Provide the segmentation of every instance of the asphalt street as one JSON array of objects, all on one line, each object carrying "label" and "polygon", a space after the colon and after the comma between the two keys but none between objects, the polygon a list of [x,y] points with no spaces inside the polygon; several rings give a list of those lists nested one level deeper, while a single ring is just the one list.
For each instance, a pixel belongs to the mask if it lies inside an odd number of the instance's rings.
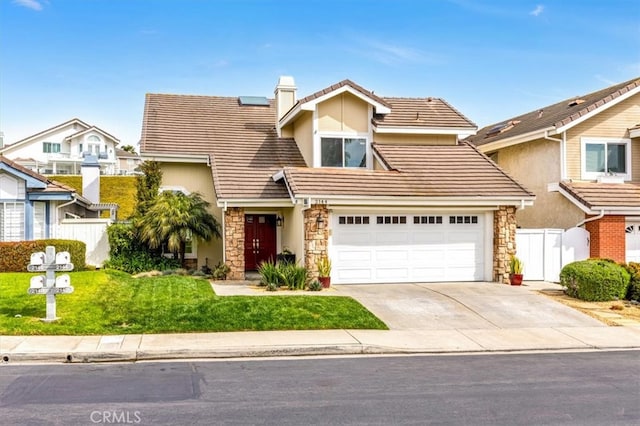
[{"label": "asphalt street", "polygon": [[0,371],[0,408],[3,424],[48,424],[57,425],[130,424],[176,425],[181,424],[301,425],[305,424],[374,425],[378,424],[525,425],[534,424],[627,425],[640,423],[640,352],[636,351],[530,354],[309,358],[295,359],[99,364],[37,365],[4,365]]}]

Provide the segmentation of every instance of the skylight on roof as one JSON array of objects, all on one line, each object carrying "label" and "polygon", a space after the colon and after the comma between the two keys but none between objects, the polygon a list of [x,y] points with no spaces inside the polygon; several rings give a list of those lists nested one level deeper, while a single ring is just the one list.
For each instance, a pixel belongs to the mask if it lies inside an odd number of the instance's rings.
[{"label": "skylight on roof", "polygon": [[492,137],[504,132],[510,129],[516,125],[521,122],[518,120],[512,120],[506,122],[500,123],[494,126],[486,133],[485,138]]},{"label": "skylight on roof", "polygon": [[238,101],[241,106],[269,106],[269,102],[267,98],[266,97],[256,96],[240,96],[239,98],[238,96]]}]

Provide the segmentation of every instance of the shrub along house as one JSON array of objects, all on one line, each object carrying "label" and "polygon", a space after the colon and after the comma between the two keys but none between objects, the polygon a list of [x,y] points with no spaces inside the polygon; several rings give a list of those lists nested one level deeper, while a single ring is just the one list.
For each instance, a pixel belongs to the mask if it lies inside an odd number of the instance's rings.
[{"label": "shrub along house", "polygon": [[326,255],[333,261],[332,283],[350,283],[507,280],[509,255],[515,251],[515,211],[533,204],[534,196],[471,145],[459,140],[476,132],[476,125],[440,98],[382,98],[347,79],[299,100],[293,78],[281,76],[273,99],[258,97],[230,97],[147,94],[141,140],[141,156],[160,163],[163,174],[162,189],[199,192],[215,206],[212,212],[223,225],[223,241],[193,242],[191,256],[200,265],[224,260],[231,267],[231,279],[242,279],[246,271],[255,270],[262,261],[275,258],[286,247],[316,276],[316,261]]}]

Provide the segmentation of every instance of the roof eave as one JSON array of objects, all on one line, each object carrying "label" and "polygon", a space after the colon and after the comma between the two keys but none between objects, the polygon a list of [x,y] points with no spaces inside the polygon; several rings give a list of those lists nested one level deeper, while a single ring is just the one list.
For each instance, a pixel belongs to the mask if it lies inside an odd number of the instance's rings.
[{"label": "roof eave", "polygon": [[383,203],[390,206],[422,206],[426,207],[431,206],[462,207],[468,206],[479,207],[512,206],[532,206],[536,196],[485,197],[471,196],[467,197],[459,196],[422,197],[414,196],[381,196],[359,195],[333,195],[311,194],[296,194],[294,199],[301,200],[309,199],[318,201],[332,205],[346,205],[379,206]]},{"label": "roof eave", "polygon": [[145,152],[140,154],[140,159],[144,161],[155,161],[177,163],[200,163],[210,165],[210,158],[208,154],[181,154],[171,153],[149,152]]},{"label": "roof eave", "polygon": [[596,107],[592,110],[576,119],[571,121],[567,124],[563,125],[559,122],[555,124],[556,133],[560,133],[564,132],[573,127],[589,119],[601,112],[620,103],[633,96],[640,93],[640,86],[638,86],[602,105]]},{"label": "roof eave", "polygon": [[373,129],[376,133],[385,134],[428,134],[451,135],[457,135],[461,137],[465,137],[475,135],[477,132],[477,127],[432,127],[394,126],[374,125]]},{"label": "roof eave", "polygon": [[289,207],[293,207],[293,203],[291,199],[283,198],[270,199],[250,198],[245,199],[227,198],[219,198],[216,202],[217,207],[221,208],[236,207],[249,207],[266,208]]},{"label": "roof eave", "polygon": [[281,128],[285,126],[296,118],[301,111],[315,111],[316,105],[342,93],[347,92],[370,104],[375,108],[376,114],[388,114],[392,111],[388,106],[384,105],[376,100],[369,97],[348,85],[345,85],[316,98],[303,103],[298,103],[281,118],[278,123]]},{"label": "roof eave", "polygon": [[474,144],[478,150],[484,153],[496,151],[505,148],[522,143],[543,138],[548,135],[557,133],[555,127],[546,127],[548,128],[538,129],[524,134],[518,135],[508,138],[501,139],[487,143],[478,145]]}]

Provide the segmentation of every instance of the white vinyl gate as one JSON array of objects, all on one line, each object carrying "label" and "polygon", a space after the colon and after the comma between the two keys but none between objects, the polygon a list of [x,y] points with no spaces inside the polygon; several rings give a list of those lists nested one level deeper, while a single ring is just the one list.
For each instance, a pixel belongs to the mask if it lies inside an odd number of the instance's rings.
[{"label": "white vinyl gate", "polygon": [[102,266],[104,261],[108,259],[110,247],[108,242],[107,227],[113,222],[109,219],[64,219],[61,224],[54,227],[55,238],[77,240],[86,243],[86,265]]},{"label": "white vinyl gate", "polygon": [[559,275],[563,266],[574,261],[589,258],[589,232],[581,228],[572,228],[566,231],[559,229],[516,229],[516,255],[524,262],[523,274],[525,280],[559,282]]}]

